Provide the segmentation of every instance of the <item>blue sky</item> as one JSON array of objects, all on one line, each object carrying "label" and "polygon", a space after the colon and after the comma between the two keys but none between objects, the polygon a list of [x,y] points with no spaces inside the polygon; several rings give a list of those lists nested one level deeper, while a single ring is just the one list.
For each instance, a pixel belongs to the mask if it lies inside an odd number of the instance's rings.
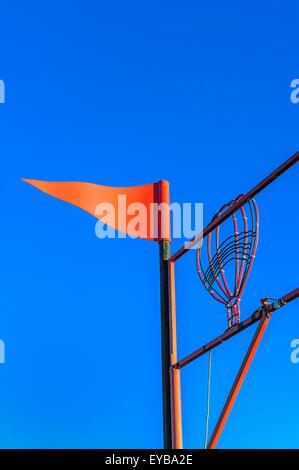
[{"label": "blue sky", "polygon": [[[290,103],[290,82],[299,77],[298,56],[298,1],[241,2],[97,1],[8,2],[0,1],[0,78],[6,83],[6,103],[0,106],[2,177],[0,193],[2,215],[1,256],[0,338],[6,342],[6,365],[0,365],[0,447],[66,447],[153,448],[162,446],[160,362],[158,248],[155,243],[137,240],[98,240],[94,235],[95,220],[85,212],[42,194],[21,182],[19,178],[84,181],[117,186],[150,183],[163,178],[170,181],[173,202],[203,202],[206,224],[221,205],[248,189],[298,149],[299,104]],[[299,413],[298,400],[299,366],[290,362],[290,340],[299,337],[298,302],[275,313],[221,438],[218,447],[299,447],[298,427]],[[260,242],[255,264],[242,301],[242,319],[252,312],[264,296],[278,297],[298,286],[297,219],[298,167],[292,169],[257,198],[261,214]],[[207,294],[197,278],[194,252],[178,263],[177,274],[179,349],[180,358],[225,329],[225,313]],[[207,358],[203,358],[182,372],[184,442],[186,447],[202,447],[204,436]],[[213,427],[253,331],[249,330],[213,353],[211,423]],[[175,241],[173,251],[181,244]]]}]

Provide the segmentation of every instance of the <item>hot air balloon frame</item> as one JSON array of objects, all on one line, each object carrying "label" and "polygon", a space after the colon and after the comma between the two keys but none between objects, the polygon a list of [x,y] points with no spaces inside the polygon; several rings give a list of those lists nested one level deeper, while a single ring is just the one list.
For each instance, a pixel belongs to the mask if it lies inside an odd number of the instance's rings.
[{"label": "hot air balloon frame", "polygon": [[[204,240],[203,244],[198,248],[197,252],[196,261],[198,274],[204,286],[211,296],[226,307],[228,329],[240,323],[240,303],[255,257],[258,243],[259,225],[259,214],[257,205],[255,199],[249,199],[246,204],[236,211],[224,222],[213,230]],[[242,194],[234,200],[224,205],[213,218],[212,221],[224,214],[226,210],[233,207],[242,197]]]}]

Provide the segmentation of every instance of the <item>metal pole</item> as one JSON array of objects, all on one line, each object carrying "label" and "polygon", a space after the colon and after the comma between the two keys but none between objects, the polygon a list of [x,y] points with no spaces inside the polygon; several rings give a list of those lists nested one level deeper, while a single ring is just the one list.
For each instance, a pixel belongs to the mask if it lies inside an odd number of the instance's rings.
[{"label": "metal pole", "polygon": [[172,434],[171,411],[171,391],[170,376],[171,360],[170,337],[170,324],[169,313],[170,309],[169,288],[169,268],[168,261],[170,257],[170,242],[164,240],[159,242],[160,260],[160,284],[161,318],[161,338],[162,360],[162,391],[163,415],[164,449],[172,449]]},{"label": "metal pole", "polygon": [[282,298],[281,296],[281,300],[284,305],[287,304],[292,301],[299,297],[299,288],[297,288],[295,289],[287,294],[285,294]]},{"label": "metal pole", "polygon": [[172,423],[172,449],[183,449],[182,430],[182,422],[181,399],[181,392],[180,369],[173,368],[177,361],[177,341],[176,318],[176,307],[175,284],[175,264],[170,262],[169,265],[169,285],[170,313],[170,328],[171,364],[170,376],[171,382],[171,401]]},{"label": "metal pole", "polygon": [[268,325],[270,318],[270,314],[265,313],[259,324],[252,340],[246,354],[235,380],[232,387],[216,425],[211,437],[208,445],[208,449],[214,449],[216,446],[233,406],[242,385],[256,352],[261,340]]},{"label": "metal pole", "polygon": [[264,189],[285,172],[295,164],[299,161],[299,151],[291,157],[270,174],[265,178],[246,194],[238,200],[238,202],[213,221],[200,233],[184,245],[184,246],[171,256],[171,261],[176,261],[184,255],[194,246],[198,243],[218,226],[228,218],[248,201]]}]

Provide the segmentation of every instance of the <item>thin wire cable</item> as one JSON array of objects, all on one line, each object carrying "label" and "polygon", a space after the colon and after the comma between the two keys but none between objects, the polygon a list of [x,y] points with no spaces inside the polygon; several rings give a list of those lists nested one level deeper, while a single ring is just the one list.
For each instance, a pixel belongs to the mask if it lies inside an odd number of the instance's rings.
[{"label": "thin wire cable", "polygon": [[204,449],[207,449],[208,442],[209,428],[210,409],[210,405],[211,385],[211,377],[212,357],[212,351],[208,351],[208,371],[207,392],[207,402],[206,413],[205,434]]}]

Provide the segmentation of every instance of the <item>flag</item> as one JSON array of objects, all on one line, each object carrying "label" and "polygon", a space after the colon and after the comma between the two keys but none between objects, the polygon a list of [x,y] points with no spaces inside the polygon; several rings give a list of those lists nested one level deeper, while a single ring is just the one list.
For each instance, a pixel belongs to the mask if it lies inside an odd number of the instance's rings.
[{"label": "flag", "polygon": [[115,187],[99,185],[85,182],[52,182],[28,179],[21,179],[26,183],[30,184],[45,193],[69,203],[78,207],[89,213],[110,227],[130,236],[156,241],[170,240],[170,208],[169,185],[168,181],[163,180],[156,183],[139,186],[123,187]]}]

